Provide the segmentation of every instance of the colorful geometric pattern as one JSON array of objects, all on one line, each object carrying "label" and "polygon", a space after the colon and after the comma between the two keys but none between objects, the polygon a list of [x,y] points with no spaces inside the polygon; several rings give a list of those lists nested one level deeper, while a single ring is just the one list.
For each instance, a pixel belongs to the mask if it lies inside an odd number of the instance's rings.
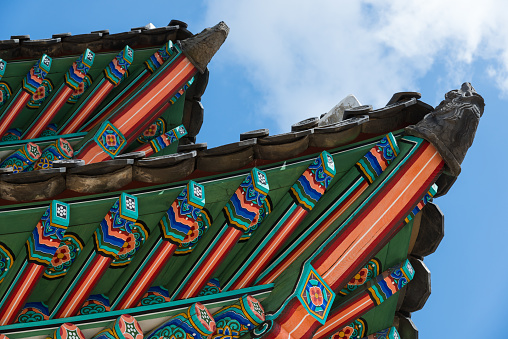
[{"label": "colorful geometric pattern", "polygon": [[70,323],[63,323],[59,328],[54,331],[52,335],[49,336],[45,339],[85,339],[85,337],[81,330],[75,325]]},{"label": "colorful geometric pattern", "polygon": [[79,311],[77,315],[84,315],[101,313],[110,311],[110,303],[109,299],[106,295],[102,294],[97,294],[93,295],[90,295],[85,302]]},{"label": "colorful geometric pattern", "polygon": [[8,84],[4,82],[0,82],[0,107],[2,107],[10,98],[12,94],[11,90]]},{"label": "colorful geometric pattern", "polygon": [[158,137],[167,131],[167,124],[165,120],[161,117],[160,117],[147,128],[137,139],[138,142],[142,143],[146,143],[155,138]]},{"label": "colorful geometric pattern", "polygon": [[182,88],[178,90],[176,94],[168,101],[172,104],[173,104],[179,99],[192,84],[194,81],[194,77],[192,77],[186,84],[182,86]]},{"label": "colorful geometric pattern", "polygon": [[84,79],[92,66],[94,61],[95,55],[90,49],[86,49],[84,53],[76,60],[65,74],[65,82],[68,86],[74,90],[78,89],[80,84]]},{"label": "colorful geometric pattern", "polygon": [[111,266],[115,268],[124,267],[130,263],[135,255],[139,249],[146,241],[149,235],[149,230],[145,223],[139,220],[131,226],[131,233],[128,237],[121,250],[118,254],[115,260],[112,261]]},{"label": "colorful geometric pattern", "polygon": [[145,336],[146,339],[176,338],[191,339],[207,339],[216,329],[216,324],[212,316],[205,306],[200,303],[195,303],[188,308],[186,312],[178,314]]},{"label": "colorful geometric pattern", "polygon": [[53,257],[58,249],[60,243],[63,239],[66,230],[69,224],[70,211],[70,207],[68,204],[55,200],[53,200],[43,215],[27,241],[27,250],[28,260],[39,265],[49,266]]},{"label": "colorful geometric pattern", "polygon": [[409,223],[422,209],[427,203],[432,202],[434,195],[437,193],[438,187],[436,184],[433,184],[429,190],[422,199],[418,205],[414,207],[414,208],[411,212],[405,219],[405,223]]},{"label": "colorful geometric pattern", "polygon": [[200,213],[196,222],[192,226],[190,230],[185,237],[182,242],[179,246],[175,251],[174,255],[181,255],[191,253],[199,241],[209,228],[213,222],[212,216],[211,216],[209,211],[205,208],[203,208]]},{"label": "colorful geometric pattern", "polygon": [[391,268],[375,278],[368,282],[367,292],[375,305],[379,305],[406,285],[414,276],[414,269],[407,258],[403,263]]},{"label": "colorful geometric pattern", "polygon": [[307,264],[305,268],[304,273],[297,289],[299,291],[297,296],[301,303],[310,315],[317,319],[322,324],[324,324],[336,295],[328,285],[310,264]]},{"label": "colorful geometric pattern", "polygon": [[131,64],[133,62],[134,50],[129,47],[130,46],[125,46],[123,50],[110,62],[104,70],[105,76],[112,84],[116,86],[120,83],[124,76],[128,68]]},{"label": "colorful geometric pattern", "polygon": [[363,339],[399,339],[401,338],[398,332],[395,327],[391,327],[384,330],[377,332],[366,337]]},{"label": "colorful geometric pattern", "polygon": [[186,238],[191,229],[196,222],[201,211],[205,203],[205,194],[204,187],[191,180],[177,197],[160,221],[159,225],[161,228],[161,234],[164,239],[176,245],[180,245]]},{"label": "colorful geometric pattern", "polygon": [[84,245],[83,241],[81,239],[77,234],[66,232],[62,240],[49,265],[46,269],[44,273],[44,277],[48,279],[52,279],[59,278],[65,276],[69,269],[83,249]]},{"label": "colorful geometric pattern", "polygon": [[223,211],[225,215],[227,224],[231,227],[235,228],[243,232],[247,231],[252,224],[257,222],[258,213],[269,190],[268,180],[266,174],[254,167],[247,176],[224,207]]},{"label": "colorful geometric pattern", "polygon": [[199,296],[204,296],[216,294],[221,292],[220,281],[216,278],[211,278],[204,287],[199,294]]},{"label": "colorful geometric pattern", "polygon": [[2,59],[0,59],[0,80],[1,80],[5,73],[7,65],[7,62]]},{"label": "colorful geometric pattern", "polygon": [[58,135],[57,134],[57,132],[58,126],[54,123],[52,123],[48,125],[45,130],[41,133],[41,137],[54,136]]},{"label": "colorful geometric pattern", "polygon": [[330,339],[360,339],[364,338],[364,337],[367,332],[367,324],[365,320],[361,318],[359,318],[343,328],[341,330],[330,336]]},{"label": "colorful geometric pattern", "polygon": [[7,131],[2,138],[2,141],[16,141],[21,139],[21,135],[22,133],[21,129],[17,128],[11,128],[13,129],[8,129]]},{"label": "colorful geometric pattern", "polygon": [[171,40],[170,40],[144,62],[148,70],[153,73],[156,70],[167,60],[171,57],[176,55],[178,51],[176,49],[173,44]]},{"label": "colorful geometric pattern", "polygon": [[187,135],[187,131],[183,125],[181,125],[161,135],[154,138],[150,141],[150,145],[152,149],[153,153],[156,153],[167,147],[178,140],[183,136]]},{"label": "colorful geometric pattern", "polygon": [[67,103],[71,104],[75,104],[81,97],[84,93],[91,85],[93,81],[90,75],[86,75],[75,90],[73,92],[71,96],[67,101]]},{"label": "colorful geometric pattern", "polygon": [[49,313],[48,306],[42,302],[32,302],[24,304],[25,305],[20,312],[17,318],[17,322],[21,323],[36,322],[50,319],[49,318]]},{"label": "colorful geometric pattern", "polygon": [[327,152],[323,151],[305,171],[295,183],[294,183],[289,192],[297,204],[308,211],[312,210],[326,190],[336,173],[333,157]]},{"label": "colorful geometric pattern", "polygon": [[393,161],[400,151],[395,138],[392,133],[389,133],[380,141],[361,159],[355,164],[355,166],[363,177],[371,184],[388,166]]},{"label": "colorful geometric pattern", "polygon": [[23,82],[22,86],[27,92],[33,95],[37,89],[42,83],[46,76],[49,72],[51,67],[52,59],[44,53],[43,55],[35,64],[30,70],[28,74],[23,78]]},{"label": "colorful geometric pattern", "polygon": [[27,104],[27,107],[30,108],[36,109],[40,108],[44,101],[48,98],[51,93],[53,89],[53,85],[49,79],[44,79],[41,84],[35,91],[32,96],[30,100]]},{"label": "colorful geometric pattern", "polygon": [[[137,198],[122,192],[121,198],[117,199],[94,233],[93,236],[96,250],[102,255],[114,259],[117,257],[131,232],[131,229],[137,218]],[[122,210],[121,206],[125,206]]]},{"label": "colorful geometric pattern", "polygon": [[36,170],[48,169],[53,167],[53,161],[58,160],[71,159],[74,154],[72,147],[68,141],[60,137],[58,140],[46,147],[42,153],[41,157],[36,161],[33,167],[35,171]]},{"label": "colorful geometric pattern", "polygon": [[126,145],[126,139],[120,131],[107,120],[105,120],[97,132],[94,137],[95,142],[108,154],[114,159],[119,153]]},{"label": "colorful geometric pattern", "polygon": [[247,241],[259,227],[261,224],[271,212],[273,204],[271,200],[269,195],[267,195],[263,201],[263,203],[259,210],[258,218],[256,223],[252,225],[247,229],[239,240],[240,242]]},{"label": "colorful geometric pattern", "polygon": [[373,258],[357,273],[339,293],[344,296],[347,295],[380,274],[382,272],[381,263],[379,259]]},{"label": "colorful geometric pattern", "polygon": [[171,301],[170,300],[169,291],[165,288],[162,286],[153,286],[148,289],[148,290],[143,296],[143,297],[140,302],[137,306],[144,306],[158,304]]},{"label": "colorful geometric pattern", "polygon": [[90,339],[143,339],[143,333],[139,324],[133,316],[127,315],[122,315],[114,321],[110,326],[96,334],[96,335]]},{"label": "colorful geometric pattern", "polygon": [[6,168],[10,167],[13,168],[13,173],[18,173],[23,171],[36,161],[41,156],[41,152],[39,146],[31,142],[29,142],[20,149],[19,149],[10,155],[0,164],[0,168]]},{"label": "colorful geometric pattern", "polygon": [[0,242],[0,283],[3,283],[2,282],[12,266],[14,261],[14,256],[9,248],[4,244]]},{"label": "colorful geometric pattern", "polygon": [[211,339],[230,338],[238,338],[262,323],[265,319],[265,315],[264,310],[260,303],[254,298],[248,295],[246,295],[238,300],[235,304],[226,307],[213,314],[216,324],[217,329]]}]

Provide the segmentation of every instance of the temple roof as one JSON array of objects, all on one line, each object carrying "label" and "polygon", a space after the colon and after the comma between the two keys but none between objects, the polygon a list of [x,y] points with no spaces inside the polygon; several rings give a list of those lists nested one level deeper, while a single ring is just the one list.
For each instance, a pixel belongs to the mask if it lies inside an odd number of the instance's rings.
[{"label": "temple roof", "polygon": [[[30,269],[39,270],[42,278],[34,283],[20,314],[11,322],[0,324],[0,333],[12,338],[41,337],[69,322],[80,327],[88,338],[102,327],[114,332],[115,324],[132,321],[126,313],[137,318],[136,328],[154,336],[177,320],[204,335],[225,336],[220,320],[230,316],[231,307],[242,311],[242,317],[250,319],[235,336],[253,337],[284,334],[293,318],[310,321],[300,333],[324,338],[342,331],[357,331],[356,339],[395,326],[403,338],[416,338],[418,334],[410,314],[422,308],[430,294],[430,272],[422,260],[435,251],[443,236],[443,215],[432,199],[446,193],[457,177],[466,149],[457,152],[446,139],[451,128],[443,125],[438,114],[446,114],[448,107],[461,112],[464,97],[480,98],[469,84],[447,94],[445,102],[436,109],[420,100],[419,92],[396,92],[385,107],[357,106],[339,110],[330,123],[330,116],[312,117],[293,124],[289,133],[270,135],[268,128],[241,133],[239,141],[209,149],[206,143],[195,143],[205,113],[200,99],[207,87],[208,71],[199,59],[209,60],[227,34],[227,26],[220,24],[193,36],[185,23],[173,20],[166,27],[154,28],[149,25],[118,34],[100,31],[80,35],[58,34],[47,40],[30,40],[26,35],[0,41],[0,57],[8,63],[3,81],[12,86],[23,79],[43,53],[51,56],[55,73],[47,73],[55,88],[64,88],[63,74],[83,52],[90,48],[95,54],[94,82],[74,104],[85,104],[106,81],[111,58],[125,58],[130,49],[142,57],[130,61],[129,69],[84,122],[90,128],[67,134],[55,133],[28,139],[22,137],[0,142],[0,155],[4,160],[34,144],[42,150],[58,146],[62,137],[78,155],[51,159],[49,168],[13,173],[12,165],[0,169],[0,261],[6,268],[0,275],[0,309],[9,303],[6,298],[29,283],[16,279]],[[196,70],[188,73],[144,120],[147,129],[124,132],[114,120],[120,115],[128,116],[137,101],[150,102],[151,89],[167,78],[184,59]],[[111,149],[111,158],[94,162],[80,155],[101,142],[97,136],[104,126],[124,137],[127,147]],[[340,275],[331,259],[343,245],[348,254],[349,240],[360,256],[353,259],[344,254],[348,265]],[[370,306],[339,327],[329,325],[356,306],[360,297]],[[149,72],[145,70],[163,47],[171,56]],[[20,130],[29,129],[29,107],[16,116]],[[61,123],[74,119],[82,110],[70,105]],[[59,91],[37,108],[39,122]],[[484,107],[477,100],[467,107],[480,116]],[[170,132],[174,139],[152,142]],[[370,230],[384,217],[377,234]],[[437,124],[443,134],[433,139]],[[384,205],[386,212],[375,221]],[[118,105],[108,112],[111,101]],[[320,301],[323,309],[313,307]]]}]

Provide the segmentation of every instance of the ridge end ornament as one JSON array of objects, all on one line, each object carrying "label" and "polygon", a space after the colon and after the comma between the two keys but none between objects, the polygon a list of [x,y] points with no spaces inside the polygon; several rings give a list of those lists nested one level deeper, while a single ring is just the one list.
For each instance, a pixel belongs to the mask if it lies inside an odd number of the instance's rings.
[{"label": "ridge end ornament", "polygon": [[432,112],[428,114],[419,122],[415,125],[411,125],[405,128],[405,132],[410,135],[425,139],[435,146],[441,156],[445,161],[448,173],[455,177],[460,174],[461,168],[461,164],[469,148],[472,144],[477,128],[480,119],[483,114],[485,105],[483,97],[479,95],[470,83],[464,82],[460,89],[450,91],[445,94],[445,99]]},{"label": "ridge end ornament", "polygon": [[212,27],[204,29],[202,32],[182,41],[181,42],[181,47],[184,54],[201,73],[204,73],[207,65],[226,39],[229,33],[229,27],[222,21]]}]

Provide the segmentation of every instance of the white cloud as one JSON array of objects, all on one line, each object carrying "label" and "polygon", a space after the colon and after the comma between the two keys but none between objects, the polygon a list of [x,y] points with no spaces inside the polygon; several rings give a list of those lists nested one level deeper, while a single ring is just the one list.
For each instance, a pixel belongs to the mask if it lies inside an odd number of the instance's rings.
[{"label": "white cloud", "polygon": [[447,70],[437,79],[443,87],[443,92],[467,80],[477,60],[489,61],[482,71],[488,73],[504,93],[508,95],[508,20],[504,20],[508,4],[501,1],[443,0],[411,1],[401,0],[327,1],[266,1],[215,0],[208,5],[207,19],[211,25],[219,20],[225,20],[231,29],[222,58],[225,62],[237,62],[244,66],[254,86],[263,93],[264,113],[277,112],[276,120],[283,129],[300,120],[326,112],[349,93],[354,93],[363,104],[372,104],[376,107],[383,106],[395,91],[419,90],[419,81],[438,62],[446,66]]}]

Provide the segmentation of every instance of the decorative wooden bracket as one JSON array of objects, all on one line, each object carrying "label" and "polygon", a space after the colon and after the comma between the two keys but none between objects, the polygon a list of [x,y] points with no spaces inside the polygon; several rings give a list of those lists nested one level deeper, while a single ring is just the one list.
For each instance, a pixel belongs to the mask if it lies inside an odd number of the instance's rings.
[{"label": "decorative wooden bracket", "polygon": [[91,293],[94,287],[98,282],[122,248],[127,238],[130,234],[132,224],[138,219],[138,212],[137,197],[123,193],[120,197],[113,205],[96,230],[93,235],[94,245],[94,249],[81,269],[55,306],[52,311],[51,318],[63,318],[72,316],[77,314],[87,298]]},{"label": "decorative wooden bracket", "polygon": [[49,72],[51,67],[52,59],[48,56],[45,53],[35,64],[30,70],[28,74],[23,78],[22,85],[23,90],[19,90],[17,94],[13,97],[4,111],[0,116],[0,136],[4,134],[15,119],[26,105],[42,83],[46,76]]},{"label": "decorative wooden bracket", "polygon": [[323,151],[304,172],[297,180],[290,189],[288,193],[292,197],[294,202],[289,208],[285,215],[272,229],[265,239],[245,262],[224,289],[239,289],[251,286],[261,273],[268,265],[283,245],[321,198],[330,184],[336,172],[333,158],[328,152]]},{"label": "decorative wooden bracket", "polygon": [[24,133],[22,137],[25,139],[31,139],[39,137],[51,122],[58,112],[72,95],[73,91],[77,90],[80,84],[84,79],[92,66],[94,61],[95,55],[91,50],[86,49],[84,53],[77,59],[65,74],[65,80],[47,104],[33,121]]},{"label": "decorative wooden bracket", "polygon": [[9,287],[0,300],[0,325],[5,325],[13,323],[39,280],[56,252],[69,224],[70,216],[70,208],[68,204],[59,201],[53,200],[39,221],[26,243],[27,252],[26,258],[15,275],[11,274],[12,278],[9,283]]},{"label": "decorative wooden bracket", "polygon": [[60,129],[58,134],[68,134],[75,133],[112,90],[116,86],[120,83],[132,61],[134,57],[134,50],[127,46],[125,46],[123,50],[108,64],[104,70],[104,77],[94,90],[92,94],[87,97],[76,110],[72,118],[68,119]]},{"label": "decorative wooden bracket", "polygon": [[191,180],[178,196],[159,222],[160,230],[160,236],[158,240],[131,277],[114,302],[113,301],[112,309],[126,309],[136,306],[140,301],[171,257],[175,251],[184,240],[194,224],[197,220],[200,213],[205,204],[205,194],[204,187],[192,181]]},{"label": "decorative wooden bracket", "polygon": [[185,299],[197,296],[204,286],[210,279],[217,268],[249,227],[257,221],[259,210],[269,190],[268,180],[266,174],[254,167],[251,172],[240,185],[223,209],[226,220],[219,233],[218,238],[213,244],[209,246],[198,260],[172,297],[172,300],[179,299]]}]

